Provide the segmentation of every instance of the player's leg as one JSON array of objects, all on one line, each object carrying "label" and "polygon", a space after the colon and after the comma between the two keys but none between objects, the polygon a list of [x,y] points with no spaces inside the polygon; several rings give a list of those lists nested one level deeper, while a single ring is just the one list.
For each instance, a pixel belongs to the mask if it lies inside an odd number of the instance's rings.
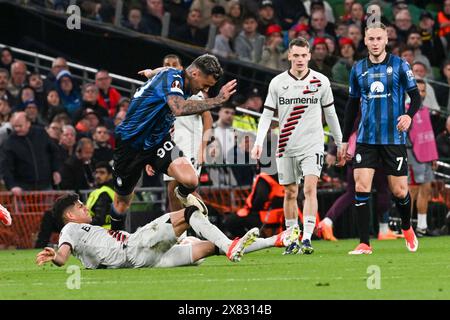
[{"label": "player's leg", "polygon": [[182,205],[176,196],[174,192],[175,188],[178,186],[178,182],[175,180],[170,180],[172,181],[168,181],[167,186],[168,197],[169,205],[169,210],[172,211],[176,211],[182,209],[183,207]]},{"label": "player's leg", "polygon": [[401,228],[405,238],[407,247],[409,251],[414,252],[418,249],[418,242],[414,232],[411,226],[411,199],[408,188],[408,177],[407,156],[406,147],[402,145],[394,146],[384,146],[382,150],[383,157],[382,157],[385,168],[388,175],[388,181],[390,189],[393,195],[395,204],[402,221]]},{"label": "player's leg", "polygon": [[417,198],[417,206],[418,222],[416,232],[422,236],[427,235],[427,227],[428,229],[427,221],[428,203],[431,199],[432,189],[431,182],[427,182],[420,185]]}]

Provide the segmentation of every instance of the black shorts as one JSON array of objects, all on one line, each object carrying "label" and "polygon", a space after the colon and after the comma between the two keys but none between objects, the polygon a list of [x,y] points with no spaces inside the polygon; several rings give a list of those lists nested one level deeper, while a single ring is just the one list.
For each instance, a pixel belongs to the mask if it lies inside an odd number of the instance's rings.
[{"label": "black shorts", "polygon": [[407,176],[408,174],[407,153],[405,145],[379,145],[357,144],[353,161],[354,168],[374,168],[383,167],[387,175],[398,176]]},{"label": "black shorts", "polygon": [[170,164],[176,159],[183,156],[182,152],[171,139],[170,135],[167,135],[163,141],[159,145],[149,150],[137,150],[131,146],[131,142],[127,141],[122,141],[118,136],[116,139],[116,145],[113,156],[114,165],[113,166],[113,178],[115,191],[120,195],[128,195],[132,193],[137,183],[141,176],[142,171],[145,167],[145,165],[150,164],[156,172],[167,174],[167,171]]}]

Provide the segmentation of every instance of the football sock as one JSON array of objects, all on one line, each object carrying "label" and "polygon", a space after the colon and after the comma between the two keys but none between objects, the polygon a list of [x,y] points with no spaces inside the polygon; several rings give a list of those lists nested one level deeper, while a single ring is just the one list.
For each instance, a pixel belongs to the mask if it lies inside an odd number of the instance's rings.
[{"label": "football sock", "polygon": [[364,243],[370,246],[369,235],[369,230],[370,210],[368,202],[370,196],[370,192],[356,192],[355,199],[355,207],[360,238],[360,243]]},{"label": "football sock", "polygon": [[396,205],[397,210],[399,211],[402,222],[402,224],[401,228],[404,230],[408,230],[411,226],[410,220],[411,218],[411,201],[409,192],[408,192],[405,198],[401,199],[400,198],[394,197],[394,201]]},{"label": "football sock", "polygon": [[254,243],[247,247],[244,252],[246,253],[255,251],[263,249],[273,247],[275,244],[275,240],[276,242],[277,235],[267,238],[257,238]]},{"label": "football sock", "polygon": [[294,218],[296,219],[286,219],[285,222],[286,229],[290,228],[291,227],[295,227],[293,226],[298,225],[298,219]]},{"label": "football sock", "polygon": [[127,215],[127,214],[129,210],[125,211],[127,212],[121,213],[117,212],[113,204],[111,206],[110,215],[112,220],[117,221],[123,221]]},{"label": "football sock", "polygon": [[198,235],[204,238],[213,243],[218,247],[224,252],[227,252],[228,248],[232,241],[228,238],[214,225],[198,210],[192,213],[189,220],[189,224]]},{"label": "football sock", "polygon": [[314,230],[316,221],[316,217],[314,216],[305,216],[307,215],[304,216],[303,227],[304,229],[303,236],[302,240],[311,240],[312,234]]},{"label": "football sock", "polygon": [[427,213],[418,213],[417,218],[418,216],[418,221],[417,228],[424,229],[428,228],[427,227]]}]

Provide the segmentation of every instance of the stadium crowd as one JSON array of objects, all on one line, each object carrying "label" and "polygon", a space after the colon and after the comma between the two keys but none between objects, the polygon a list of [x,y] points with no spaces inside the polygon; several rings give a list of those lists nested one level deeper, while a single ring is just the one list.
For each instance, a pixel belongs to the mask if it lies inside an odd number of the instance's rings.
[{"label": "stadium crowd", "polygon": [[[334,90],[347,90],[350,70],[354,62],[366,55],[363,38],[365,25],[373,14],[384,13],[387,5],[392,6],[392,18],[382,16],[382,22],[387,25],[390,52],[400,56],[410,64],[416,78],[424,80],[427,90],[422,104],[430,110],[432,126],[441,160],[450,158],[450,117],[446,118],[450,111],[450,0],[438,1],[414,1],[414,6],[420,9],[419,15],[413,16],[405,0],[375,1],[365,5],[355,0],[343,0],[342,12],[333,9],[332,1],[312,0],[299,1],[283,0],[184,0],[131,0],[124,3],[122,26],[131,30],[157,36],[161,34],[165,13],[170,12],[169,38],[206,49],[218,56],[250,62],[281,71],[288,68],[287,45],[291,39],[301,36],[309,40],[312,50],[311,68],[324,74],[337,86]],[[13,50],[6,48],[1,50],[0,73],[0,141],[1,157],[0,187],[16,194],[29,190],[84,190],[96,187],[95,176],[97,163],[111,162],[115,144],[113,130],[125,117],[130,98],[114,88],[108,70],[101,70],[96,73],[94,83],[80,84],[71,73],[65,58],[59,57],[54,60],[50,72],[44,75],[30,71],[25,63],[14,58]],[[236,106],[257,112],[262,112],[264,97],[261,88],[252,88],[246,92],[240,92],[230,102],[215,113],[214,131],[208,151],[208,163],[234,163],[236,158],[245,159],[247,164],[254,164],[249,155],[257,128],[258,117],[236,113]],[[254,166],[210,169],[202,172],[201,183],[217,185],[251,185],[256,173]],[[114,23],[116,0],[78,0],[84,18],[106,23]],[[142,186],[162,186],[160,177],[145,177]],[[57,10],[65,10],[70,2],[65,0],[54,0],[49,3]],[[324,171],[324,181],[333,175],[333,158],[327,158],[330,169]],[[215,32],[212,43],[208,46],[211,29]],[[35,0],[30,3],[45,5],[48,1]],[[330,138],[328,150],[334,147]],[[431,6],[437,11],[427,11]]]}]

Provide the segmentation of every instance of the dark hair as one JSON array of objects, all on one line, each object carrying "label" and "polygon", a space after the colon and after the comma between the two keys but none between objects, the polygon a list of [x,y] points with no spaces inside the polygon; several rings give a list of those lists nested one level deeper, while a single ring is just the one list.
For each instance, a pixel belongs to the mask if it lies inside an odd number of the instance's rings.
[{"label": "dark hair", "polygon": [[404,45],[400,47],[399,55],[401,56],[404,52],[409,51],[413,52],[414,54],[414,50],[413,48],[409,46]]},{"label": "dark hair", "polygon": [[423,84],[425,85],[426,84],[424,80],[420,78],[417,78],[415,79],[417,84],[420,84],[418,83]]},{"label": "dark hair", "polygon": [[112,172],[112,168],[110,164],[106,161],[100,161],[96,163],[95,167],[96,168],[94,169],[105,168],[110,175]]},{"label": "dark hair", "polygon": [[163,61],[167,59],[177,59],[180,63],[181,66],[182,62],[181,64],[181,59],[178,55],[174,54],[166,54],[168,55],[164,56]]},{"label": "dark hair", "polygon": [[293,46],[306,47],[310,52],[310,46],[309,42],[305,39],[301,37],[299,37],[290,41],[289,46],[289,50],[292,49]]},{"label": "dark hair", "polygon": [[196,58],[192,63],[192,65],[196,67],[207,76],[212,75],[216,81],[223,75],[223,70],[218,60],[214,55],[209,54],[205,54]]},{"label": "dark hair", "polygon": [[57,222],[61,225],[65,225],[64,219],[64,215],[67,209],[68,209],[74,205],[75,205],[75,203],[79,201],[79,197],[78,194],[74,193],[70,193],[59,197],[53,206],[53,216]]},{"label": "dark hair", "polygon": [[257,22],[258,22],[258,18],[254,13],[250,12],[249,12],[244,15],[242,20],[244,21],[249,19],[253,19]]},{"label": "dark hair", "polygon": [[416,65],[420,65],[423,66],[428,72],[428,68],[423,62],[419,61],[414,61],[411,66],[411,68]]}]

